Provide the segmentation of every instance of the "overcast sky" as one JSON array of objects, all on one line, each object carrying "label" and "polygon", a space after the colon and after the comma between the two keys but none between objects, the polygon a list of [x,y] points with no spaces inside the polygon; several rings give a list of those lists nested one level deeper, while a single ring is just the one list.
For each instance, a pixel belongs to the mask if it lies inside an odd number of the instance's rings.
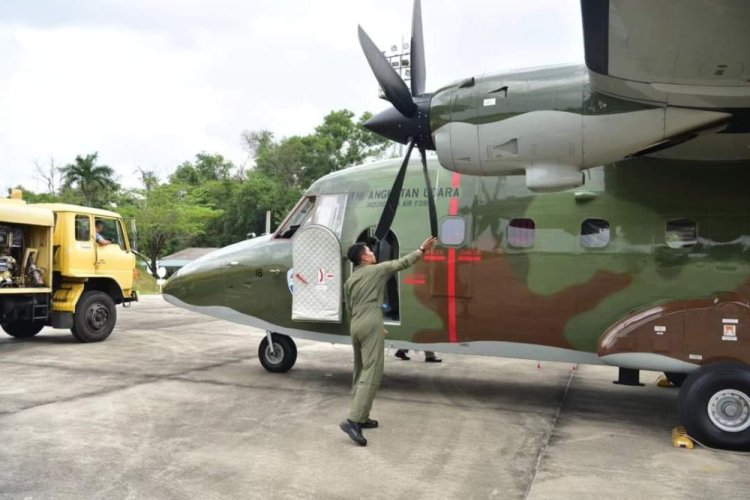
[{"label": "overcast sky", "polygon": [[[75,156],[99,151],[100,162],[114,167],[122,184],[134,187],[136,167],[153,170],[164,179],[178,165],[202,151],[221,154],[240,165],[248,159],[240,138],[242,130],[270,129],[278,137],[310,133],[330,110],[377,111],[389,105],[377,98],[377,86],[359,46],[355,29],[360,23],[382,50],[410,35],[411,0],[211,0],[1,0],[0,5],[0,189],[20,184],[39,192],[46,187],[34,172],[35,161],[46,166],[52,157],[60,166],[72,162]],[[428,91],[460,78],[531,66],[584,61],[579,0],[422,0]]]}]

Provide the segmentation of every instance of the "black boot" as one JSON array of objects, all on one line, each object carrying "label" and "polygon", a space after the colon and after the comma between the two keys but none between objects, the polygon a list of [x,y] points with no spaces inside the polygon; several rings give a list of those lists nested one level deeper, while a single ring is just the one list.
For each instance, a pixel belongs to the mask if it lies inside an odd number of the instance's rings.
[{"label": "black boot", "polygon": [[341,422],[339,426],[354,442],[361,446],[367,446],[367,441],[362,434],[361,429],[361,425],[348,419]]},{"label": "black boot", "polygon": [[370,419],[368,418],[366,422],[365,422],[359,425],[363,429],[372,429],[376,428],[380,425],[379,424],[377,420]]},{"label": "black boot", "polygon": [[409,350],[400,349],[396,351],[395,356],[395,357],[399,358],[403,360],[410,360],[410,358],[407,354]]}]

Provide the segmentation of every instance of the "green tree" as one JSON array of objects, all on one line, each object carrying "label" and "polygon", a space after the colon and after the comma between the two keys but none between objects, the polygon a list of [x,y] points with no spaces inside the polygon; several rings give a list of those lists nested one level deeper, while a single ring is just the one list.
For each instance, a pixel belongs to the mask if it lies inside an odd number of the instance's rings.
[{"label": "green tree", "polygon": [[25,189],[22,185],[18,185],[7,189],[7,193],[8,197],[10,197],[14,189],[20,190],[22,194],[22,199],[28,203],[48,203],[60,201],[56,195],[48,193],[36,193],[30,190]]},{"label": "green tree", "polygon": [[136,170],[140,176],[142,185],[144,189],[148,192],[159,185],[159,180],[157,176],[154,171],[150,170],[145,170],[141,167],[137,167]]},{"label": "green tree", "polygon": [[384,153],[388,145],[388,140],[370,132],[361,125],[373,115],[365,113],[355,122],[353,113],[349,109],[330,112],[324,119],[322,124],[315,129],[315,133],[305,136],[292,136],[275,143],[272,132],[263,130],[243,133],[243,139],[247,149],[255,157],[256,169],[290,187],[304,189],[321,176],[363,162],[369,158],[378,157]]},{"label": "green tree", "polygon": [[358,120],[354,122],[354,113],[348,110],[332,111],[324,118],[324,122],[315,129],[317,136],[330,142],[330,147],[333,153],[336,170],[359,164],[370,158],[382,156],[389,145],[389,140],[364,128],[363,124],[373,116],[368,112],[363,113]]},{"label": "green tree", "polygon": [[157,261],[171,250],[189,245],[191,241],[205,232],[208,225],[221,215],[221,211],[204,206],[192,196],[187,186],[178,184],[164,184],[152,188],[150,191],[143,190],[141,199],[137,204],[121,207],[123,216],[136,219],[139,251],[148,258],[148,266],[155,275],[157,267]]},{"label": "green tree", "polygon": [[246,180],[239,185],[224,213],[221,227],[225,240],[221,243],[226,244],[246,239],[249,233],[262,234],[265,230],[266,213],[269,209],[272,213],[272,228],[277,227],[293,205],[299,198],[300,192],[294,189],[290,189],[271,177],[259,171],[252,171],[248,176]]},{"label": "green tree", "polygon": [[64,191],[68,190],[67,197],[69,198],[74,194],[80,195],[81,202],[88,206],[103,207],[119,187],[114,178],[114,170],[109,166],[97,164],[98,158],[98,152],[84,156],[76,156],[75,162],[59,169],[63,177],[63,197],[67,196]]},{"label": "green tree", "polygon": [[232,162],[226,159],[221,154],[210,154],[202,152],[197,154],[193,162],[187,161],[177,167],[176,171],[170,176],[170,182],[177,183],[183,183],[196,186],[209,181],[229,180],[236,168]]}]

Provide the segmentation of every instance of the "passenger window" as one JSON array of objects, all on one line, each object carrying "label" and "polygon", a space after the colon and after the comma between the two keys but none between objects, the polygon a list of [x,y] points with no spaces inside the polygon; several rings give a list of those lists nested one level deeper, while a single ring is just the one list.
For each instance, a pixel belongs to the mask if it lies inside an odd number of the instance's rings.
[{"label": "passenger window", "polygon": [[686,218],[668,220],[666,224],[665,241],[668,247],[678,249],[692,246],[697,243],[697,225],[694,220]]},{"label": "passenger window", "polygon": [[532,219],[522,218],[510,220],[507,230],[507,238],[510,246],[520,248],[524,248],[533,247],[535,240],[535,223]]},{"label": "passenger window", "polygon": [[305,197],[297,206],[287,218],[285,222],[277,232],[277,237],[287,239],[291,238],[299,228],[308,223],[311,217],[313,209],[315,205],[315,197]]},{"label": "passenger window", "polygon": [[90,218],[87,216],[77,215],[75,218],[75,236],[77,241],[89,241],[91,238]]},{"label": "passenger window", "polygon": [[602,248],[607,246],[610,240],[610,225],[608,221],[601,219],[585,219],[581,226],[581,245],[587,248]]},{"label": "passenger window", "polygon": [[461,217],[450,216],[445,218],[441,221],[441,225],[439,233],[439,238],[441,243],[448,246],[459,246],[465,241],[466,226],[465,219]]}]

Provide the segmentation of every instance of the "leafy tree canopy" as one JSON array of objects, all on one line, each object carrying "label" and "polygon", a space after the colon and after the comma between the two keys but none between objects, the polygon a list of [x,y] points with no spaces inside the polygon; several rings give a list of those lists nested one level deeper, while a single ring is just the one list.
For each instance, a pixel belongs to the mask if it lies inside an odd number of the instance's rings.
[{"label": "leafy tree canopy", "polygon": [[98,152],[84,156],[76,156],[74,163],[66,165],[60,169],[63,179],[63,192],[62,197],[69,199],[74,202],[79,201],[84,205],[103,208],[107,207],[112,196],[120,187],[114,178],[114,171],[111,167],[98,164]]},{"label": "leafy tree canopy", "polygon": [[170,182],[175,183],[182,183],[194,186],[199,185],[208,181],[229,180],[235,168],[231,161],[227,160],[220,154],[207,154],[205,151],[197,154],[193,162],[187,161],[181,164],[170,177]]},{"label": "leafy tree canopy", "polygon": [[189,245],[192,240],[203,233],[208,225],[221,215],[220,211],[204,206],[192,197],[187,186],[179,184],[164,184],[145,192],[142,200],[137,204],[123,207],[119,210],[124,217],[135,219],[137,224],[137,240],[140,253],[148,257],[150,270],[155,274],[158,259],[175,250]]},{"label": "leafy tree canopy", "polygon": [[75,161],[59,169],[52,158],[48,164],[37,166],[37,171],[47,183],[48,193],[37,194],[26,191],[25,198],[31,202],[65,202],[117,210],[125,217],[135,219],[138,230],[137,238],[141,252],[147,255],[153,272],[159,258],[187,246],[224,246],[247,238],[250,233],[261,234],[265,231],[266,211],[272,211],[272,227],[276,228],[304,191],[319,177],[383,155],[389,141],[366,130],[362,125],[372,114],[364,113],[358,118],[348,109],[329,112],[312,134],[287,137],[277,140],[272,131],[260,130],[242,133],[243,142],[255,166],[246,172],[218,153],[200,152],[192,159],[177,166],[166,182],[161,182],[154,172],[139,167],[135,172],[143,186],[137,189],[122,189],[115,180],[113,168],[99,163],[98,153],[76,156]]}]

